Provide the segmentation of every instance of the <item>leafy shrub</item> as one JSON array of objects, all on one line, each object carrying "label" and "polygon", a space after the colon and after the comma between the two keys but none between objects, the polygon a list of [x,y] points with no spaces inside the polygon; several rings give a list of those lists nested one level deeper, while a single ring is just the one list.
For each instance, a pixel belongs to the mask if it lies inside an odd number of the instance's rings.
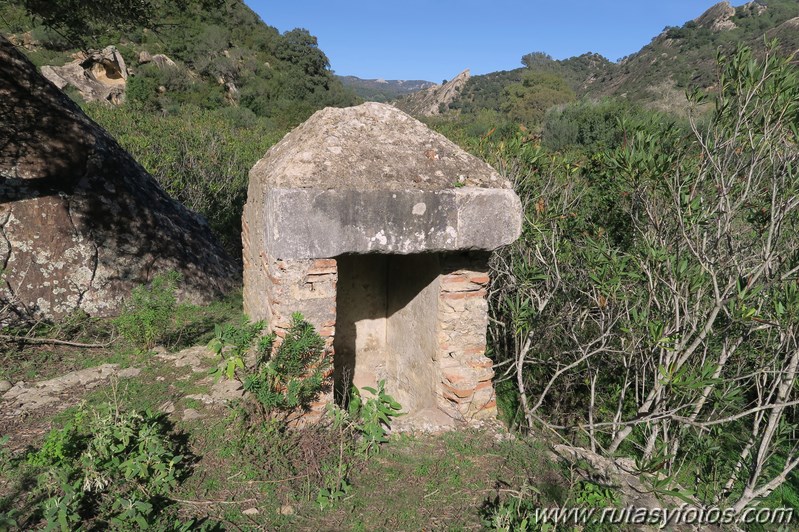
[{"label": "leafy shrub", "polygon": [[300,313],[293,313],[292,321],[280,345],[274,350],[276,335],[272,334],[261,339],[258,343],[256,365],[254,372],[248,375],[244,382],[244,388],[255,396],[262,408],[265,415],[278,412],[288,415],[298,410],[307,411],[313,401],[317,399],[327,384],[331,362],[324,354],[324,341],[311,324],[304,320]]},{"label": "leafy shrub", "polygon": [[156,275],[148,286],[139,286],[132,290],[130,300],[126,303],[120,316],[113,321],[123,337],[141,348],[148,349],[154,347],[159,340],[164,337],[173,321],[177,307],[176,288],[181,279],[179,272],[172,271]]},{"label": "leafy shrub", "polygon": [[[792,397],[799,381],[799,291],[796,284],[797,258],[797,133],[799,83],[790,58],[777,57],[774,44],[761,56],[745,48],[721,58],[713,112],[703,123],[692,118],[690,135],[676,127],[645,126],[625,131],[621,145],[592,155],[589,162],[558,154],[554,155],[518,140],[494,146],[501,165],[518,174],[517,189],[525,206],[526,222],[522,238],[494,258],[494,318],[505,326],[493,329],[495,354],[512,368],[503,375],[516,383],[518,404],[529,427],[542,423],[576,428],[587,446],[634,457],[642,474],[656,489],[680,497],[695,496],[701,504],[726,505],[739,512],[796,477],[799,459],[788,435],[798,416]],[[584,485],[585,502],[607,495]],[[696,110],[705,98],[698,91],[689,98]]]},{"label": "leafy shrub", "polygon": [[334,414],[335,424],[346,420],[352,430],[357,434],[358,440],[357,450],[360,455],[367,457],[379,449],[379,445],[386,442],[392,419],[401,413],[401,405],[385,391],[385,381],[380,380],[376,389],[371,387],[365,387],[361,390],[368,392],[372,396],[364,398],[357,388],[353,385],[346,411],[346,417],[340,419]]},{"label": "leafy shrub", "polygon": [[260,321],[252,324],[246,323],[241,326],[230,324],[223,326],[215,325],[215,337],[211,341],[208,346],[214,353],[222,359],[219,365],[211,373],[219,376],[223,375],[230,379],[236,377],[236,370],[245,371],[245,354],[250,348],[253,341],[263,329],[264,322]]},{"label": "leafy shrub", "polygon": [[[245,390],[251,393],[264,419],[277,415],[285,419],[299,411],[306,411],[328,385],[331,362],[324,354],[324,341],[300,313],[293,313],[291,323],[280,344],[275,348],[277,336],[273,333],[255,340],[265,324],[260,322],[238,326],[231,325],[216,328],[216,336],[209,344],[209,348],[223,360],[213,373],[242,381]],[[249,349],[255,349],[255,366],[247,369],[244,358]]]},{"label": "leafy shrub", "polygon": [[187,473],[187,465],[176,441],[169,434],[169,428],[162,417],[148,412],[124,411],[118,405],[106,404],[93,413],[82,407],[66,421],[63,427],[50,430],[39,450],[28,454],[27,461],[30,466],[44,471],[37,476],[36,489],[45,496],[41,506],[42,515],[47,524],[46,530],[70,530],[86,520],[93,520],[120,528],[147,528],[153,523],[165,503],[166,498]]}]

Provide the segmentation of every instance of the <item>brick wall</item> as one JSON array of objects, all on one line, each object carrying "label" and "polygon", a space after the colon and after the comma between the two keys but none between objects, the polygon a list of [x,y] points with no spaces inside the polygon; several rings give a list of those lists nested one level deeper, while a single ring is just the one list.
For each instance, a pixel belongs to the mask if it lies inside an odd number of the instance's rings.
[{"label": "brick wall", "polygon": [[496,417],[496,405],[492,379],[494,373],[491,360],[485,356],[488,315],[487,290],[489,281],[488,270],[488,255],[481,253],[443,256],[438,309],[439,333],[439,346],[438,361],[442,376],[439,406],[447,411],[454,412],[465,420],[492,418]]}]

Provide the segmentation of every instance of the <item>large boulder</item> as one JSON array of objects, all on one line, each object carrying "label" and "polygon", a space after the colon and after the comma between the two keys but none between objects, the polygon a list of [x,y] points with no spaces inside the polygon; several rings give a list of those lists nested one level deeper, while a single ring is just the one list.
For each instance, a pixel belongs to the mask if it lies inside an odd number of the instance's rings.
[{"label": "large boulder", "polygon": [[42,66],[42,75],[61,89],[68,86],[72,86],[78,90],[85,101],[106,101],[118,105],[123,102],[128,72],[124,59],[115,46],[109,46],[100,51],[91,51],[87,53],[82,53],[73,61],[62,66]]},{"label": "large boulder", "polygon": [[58,318],[79,308],[93,316],[115,315],[131,288],[165,270],[177,270],[185,277],[181,296],[188,301],[205,302],[236,286],[239,273],[234,261],[221,249],[204,219],[168,196],[155,181],[109,134],[86,116],[75,103],[38,73],[33,65],[6,40],[0,36],[0,273],[0,322],[20,318]]}]

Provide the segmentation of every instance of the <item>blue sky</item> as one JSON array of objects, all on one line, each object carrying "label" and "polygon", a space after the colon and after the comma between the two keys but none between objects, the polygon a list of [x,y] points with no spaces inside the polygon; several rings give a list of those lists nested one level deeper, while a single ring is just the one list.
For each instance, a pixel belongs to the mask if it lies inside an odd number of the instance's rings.
[{"label": "blue sky", "polygon": [[[537,0],[520,1],[498,0],[370,0],[335,1],[329,0],[244,0],[268,24],[284,31],[299,27],[305,28],[318,38],[320,47],[327,55],[335,72],[341,75],[354,75],[362,78],[448,80],[467,67],[474,75],[520,67],[520,56],[533,51],[544,51],[558,60],[590,51],[600,53],[614,61],[638,50],[668,26],[678,26],[698,16],[717,0]],[[743,1],[734,1],[732,5],[742,5]]]}]

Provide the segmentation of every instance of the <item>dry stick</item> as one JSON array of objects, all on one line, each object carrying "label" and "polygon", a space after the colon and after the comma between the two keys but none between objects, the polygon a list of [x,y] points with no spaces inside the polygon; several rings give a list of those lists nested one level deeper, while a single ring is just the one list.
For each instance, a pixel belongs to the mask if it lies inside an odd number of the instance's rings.
[{"label": "dry stick", "polygon": [[90,344],[47,338],[32,338],[0,334],[0,339],[36,344],[47,344],[62,345],[81,348],[105,348],[110,346],[112,342],[110,342],[103,344]]},{"label": "dry stick", "polygon": [[198,505],[202,505],[209,504],[207,505],[220,504],[242,504],[246,503],[257,502],[257,499],[253,498],[249,499],[244,499],[240,501],[196,501],[179,499],[175,498],[171,498],[170,500],[181,503],[188,504]]},{"label": "dry stick", "polygon": [[282,479],[270,480],[243,480],[239,481],[239,480],[232,481],[237,483],[252,484],[258,484],[279,483],[286,482],[299,479],[306,478],[310,475],[307,474]]}]

